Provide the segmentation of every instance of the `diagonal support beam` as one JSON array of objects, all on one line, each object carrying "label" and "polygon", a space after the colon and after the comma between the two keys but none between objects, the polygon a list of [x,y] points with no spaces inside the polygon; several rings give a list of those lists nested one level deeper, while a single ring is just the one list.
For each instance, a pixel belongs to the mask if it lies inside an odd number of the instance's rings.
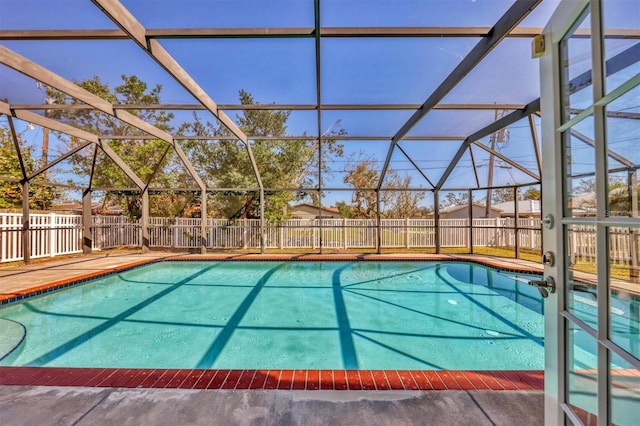
[{"label": "diagonal support beam", "polygon": [[[610,149],[607,150],[607,155],[611,158],[624,165],[630,168],[634,168],[636,166],[634,162]],[[571,135],[575,137],[579,140],[593,148],[595,148],[595,141],[575,129],[570,130]]]},{"label": "diagonal support beam", "polygon": [[18,158],[22,176],[24,181],[28,181],[26,169],[22,155],[19,142],[17,133],[12,119],[10,115],[7,115],[10,128],[11,135],[15,150]]},{"label": "diagonal support beam", "polygon": [[57,121],[28,111],[15,111],[11,109],[9,104],[0,101],[0,113],[6,114],[9,117],[14,117],[46,128],[73,136],[94,143],[101,148],[110,159],[119,166],[126,176],[134,182],[138,188],[143,189],[145,184],[142,181],[120,157],[107,144],[102,142],[96,135],[91,133]]},{"label": "diagonal support beam", "polygon": [[433,183],[409,154],[404,150],[400,144],[398,144],[397,147],[401,152],[414,167],[431,186],[434,187]]},{"label": "diagonal support beam", "polygon": [[[134,41],[146,52],[225,126],[240,140],[245,144],[253,169],[255,176],[260,188],[263,188],[262,180],[247,136],[242,131],[223,111],[219,110],[217,105],[211,98],[165,49],[157,40],[147,37],[147,29],[117,0],[91,0],[99,8]],[[178,145],[174,145],[178,154],[191,173],[193,169],[185,154],[178,151]],[[194,176],[202,190],[206,189],[202,181]]]},{"label": "diagonal support beam", "polygon": [[475,181],[476,179],[476,188],[480,188],[480,182],[478,173],[478,169],[475,160],[475,156],[471,144],[469,147],[469,152],[471,160],[474,173]]},{"label": "diagonal support beam", "polygon": [[54,166],[70,157],[71,156],[80,151],[93,143],[88,141],[82,143],[76,147],[69,151],[32,173],[27,179],[30,180],[45,172]]},{"label": "diagonal support beam", "polygon": [[[448,178],[462,156],[467,147],[473,142],[489,135],[531,114],[540,112],[540,97],[530,103],[522,110],[516,111],[489,125],[469,137],[464,141],[451,163],[436,186],[436,190],[441,189],[444,183]],[[640,43],[637,43],[629,48],[607,60],[605,68],[608,77],[632,65],[637,62],[640,55]],[[569,81],[570,94],[578,91],[591,84],[591,70],[589,70]]]},{"label": "diagonal support beam", "polygon": [[104,141],[100,140],[98,143],[98,145],[107,156],[130,178],[139,189],[143,190],[145,186],[144,182],[142,181],[115,151]]},{"label": "diagonal support beam", "polygon": [[499,158],[514,167],[540,182],[540,176],[532,172],[526,168],[520,165],[516,162],[510,159],[499,152],[486,146],[478,141],[474,141],[473,144],[477,146],[486,151],[492,155]]},{"label": "diagonal support beam", "polygon": [[540,110],[540,99],[536,99],[536,100],[527,105],[523,110],[518,110],[511,113],[494,122],[477,132],[469,136],[461,145],[451,161],[449,165],[441,177],[435,188],[436,190],[440,190],[469,146],[474,142],[516,122]]},{"label": "diagonal support beam", "polygon": [[483,58],[487,55],[539,4],[541,0],[520,0],[515,2],[490,30],[487,37],[482,39],[467,55],[434,91],[418,110],[408,120],[393,137],[387,154],[378,185],[379,190],[386,174],[393,151],[399,141],[441,101],[457,84],[481,62]]},{"label": "diagonal support beam", "polygon": [[182,150],[171,135],[124,110],[114,110],[112,104],[45,68],[35,63],[5,47],[0,45],[0,62],[34,79],[63,92],[74,98],[92,106],[101,111],[173,145],[181,159],[185,161],[185,166],[201,189],[205,189],[204,183],[197,174]]},{"label": "diagonal support beam", "polygon": [[95,143],[98,143],[99,139],[95,134],[86,131],[46,117],[29,111],[12,109],[10,105],[1,101],[0,102],[0,112],[14,117],[19,119],[57,132],[64,133],[77,138]]}]

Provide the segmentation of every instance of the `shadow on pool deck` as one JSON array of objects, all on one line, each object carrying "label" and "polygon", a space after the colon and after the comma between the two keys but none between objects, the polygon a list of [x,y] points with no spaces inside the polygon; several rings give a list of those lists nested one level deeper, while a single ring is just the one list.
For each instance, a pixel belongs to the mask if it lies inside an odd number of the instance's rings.
[{"label": "shadow on pool deck", "polygon": [[539,425],[544,423],[543,396],[542,391],[436,391],[432,392],[410,391],[287,391],[138,389],[8,386],[0,386],[0,424],[8,426],[34,424],[79,425],[325,425],[517,425]]}]

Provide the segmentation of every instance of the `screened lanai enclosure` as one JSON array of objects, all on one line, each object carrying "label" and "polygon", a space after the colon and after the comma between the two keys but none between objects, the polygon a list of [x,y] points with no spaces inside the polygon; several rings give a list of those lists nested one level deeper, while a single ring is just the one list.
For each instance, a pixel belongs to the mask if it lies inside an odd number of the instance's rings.
[{"label": "screened lanai enclosure", "polygon": [[[545,49],[541,31],[558,4],[556,0],[428,1],[258,0],[174,1],[99,0],[85,1],[4,0],[0,6],[0,209],[0,238],[3,262],[125,246],[192,250],[241,249],[248,251],[357,252],[414,251],[429,253],[479,253],[539,260],[542,251],[540,69],[537,57]],[[594,128],[574,128],[571,133],[570,210],[585,218],[595,215]],[[612,215],[638,216],[637,149],[618,149],[610,145]],[[624,28],[608,33],[607,72],[624,73],[638,58],[637,32]],[[591,89],[589,57],[570,70],[571,115],[582,114],[580,99]],[[612,261],[635,267],[637,232],[623,229],[609,236],[617,251]],[[576,259],[587,264],[595,260],[595,232],[576,225],[572,242]],[[622,140],[637,129],[638,103],[609,111]],[[589,28],[574,32],[571,44],[588,43]]]}]

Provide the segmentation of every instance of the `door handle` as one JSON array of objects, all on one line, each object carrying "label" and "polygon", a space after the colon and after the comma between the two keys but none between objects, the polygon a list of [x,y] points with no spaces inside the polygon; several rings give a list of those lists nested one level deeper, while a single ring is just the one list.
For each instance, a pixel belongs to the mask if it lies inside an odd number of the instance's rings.
[{"label": "door handle", "polygon": [[550,293],[555,293],[556,289],[556,285],[555,281],[553,277],[549,276],[542,280],[532,280],[527,283],[532,286],[537,288],[543,298],[547,298]]}]

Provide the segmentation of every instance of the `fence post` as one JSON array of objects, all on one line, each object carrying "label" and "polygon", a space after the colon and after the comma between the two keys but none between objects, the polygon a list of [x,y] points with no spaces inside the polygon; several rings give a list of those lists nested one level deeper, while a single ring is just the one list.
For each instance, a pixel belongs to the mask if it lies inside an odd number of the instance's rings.
[{"label": "fence post", "polygon": [[[179,243],[179,224],[180,218],[176,218],[176,220],[171,223],[169,221],[168,231],[170,235],[171,240],[172,248],[174,248],[178,247]],[[163,223],[163,227],[165,226]]]},{"label": "fence post", "polygon": [[0,262],[4,262],[7,257],[6,254],[6,250],[5,246],[8,246],[9,239],[6,237],[9,235],[8,228],[6,221],[7,216],[3,215],[0,215]]},{"label": "fence post", "polygon": [[316,247],[316,243],[317,231],[315,221],[314,219],[312,222],[312,249],[315,249]]},{"label": "fence post", "polygon": [[343,237],[343,247],[346,251],[348,244],[348,237],[347,233],[348,229],[347,230],[346,223],[347,219],[345,218],[344,217],[342,221]]},{"label": "fence post", "polygon": [[530,236],[529,241],[529,247],[527,248],[533,249],[535,248],[534,241],[535,236],[535,232],[533,228],[535,223],[535,221],[533,217],[529,217],[529,223],[528,225],[530,229],[529,232]]},{"label": "fence post", "polygon": [[408,250],[410,248],[410,244],[409,227],[409,218],[405,218],[405,246]]},{"label": "fence post", "polygon": [[246,249],[247,247],[247,223],[248,219],[243,219],[243,238],[242,236],[243,249]]},{"label": "fence post", "polygon": [[57,244],[56,215],[55,213],[49,213],[49,249],[50,257],[55,257],[56,253]]}]

